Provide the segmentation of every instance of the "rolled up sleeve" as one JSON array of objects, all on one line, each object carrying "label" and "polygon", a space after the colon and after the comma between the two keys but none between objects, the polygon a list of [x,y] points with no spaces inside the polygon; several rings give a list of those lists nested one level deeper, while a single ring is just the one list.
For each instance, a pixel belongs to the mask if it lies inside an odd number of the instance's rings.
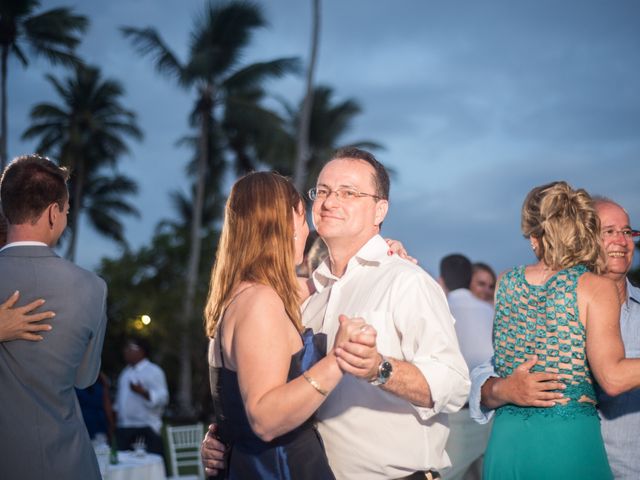
[{"label": "rolled up sleeve", "polygon": [[494,410],[485,408],[481,403],[481,389],[484,383],[491,377],[498,377],[493,366],[493,356],[490,359],[474,368],[471,373],[471,388],[469,398],[469,411],[471,418],[480,424],[485,424],[489,422],[493,416]]},{"label": "rolled up sleeve", "polygon": [[149,395],[149,400],[147,400],[147,404],[149,407],[158,409],[163,408],[168,404],[169,396],[166,380],[164,373],[161,369],[156,367],[153,374],[147,379],[145,387],[148,389]]},{"label": "rolled up sleeve", "polygon": [[429,386],[434,406],[430,408],[413,405],[420,417],[425,420],[439,413],[452,413],[461,409],[467,401],[470,385],[468,368],[460,351],[454,328],[454,321],[441,288],[432,278],[425,274],[413,278],[403,284],[403,290],[400,294],[398,308],[394,315],[394,321],[400,334],[402,352],[405,359],[415,365],[423,375]]}]

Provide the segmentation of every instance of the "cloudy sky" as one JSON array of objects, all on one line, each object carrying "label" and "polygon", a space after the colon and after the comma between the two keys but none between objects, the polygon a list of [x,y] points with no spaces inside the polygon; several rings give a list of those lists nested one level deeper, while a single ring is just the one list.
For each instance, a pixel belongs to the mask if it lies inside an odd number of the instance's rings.
[{"label": "cloudy sky", "polygon": [[[634,0],[503,0],[468,1],[455,0],[324,0],[317,82],[334,87],[338,101],[353,97],[364,109],[343,142],[372,139],[386,146],[376,156],[397,172],[392,184],[390,211],[383,234],[400,239],[425,268],[436,275],[441,256],[457,251],[501,269],[532,260],[528,244],[519,233],[519,211],[523,198],[533,186],[562,178],[575,186],[616,199],[627,208],[634,224],[640,226],[640,53],[640,3]],[[43,8],[68,4],[91,19],[91,28],[80,50],[87,62],[101,67],[105,75],[121,81],[126,89],[125,104],[136,112],[146,138],[140,144],[131,143],[131,155],[122,160],[120,170],[138,180],[141,190],[136,202],[143,219],[126,221],[126,232],[133,248],[147,243],[158,220],[174,215],[167,192],[186,187],[184,165],[191,153],[174,142],[188,132],[186,119],[194,97],[176,88],[170,80],[156,75],[149,58],[139,58],[118,32],[118,26],[156,27],[170,47],[184,60],[194,17],[203,10],[204,0],[43,0]],[[260,2],[270,26],[258,32],[246,56],[247,62],[286,56],[307,57],[311,22],[311,0],[267,0]],[[38,59],[25,71],[14,60],[10,65],[9,92],[9,155],[30,152],[35,145],[19,139],[27,125],[31,105],[56,98],[43,77],[46,72],[64,74]],[[118,256],[118,247],[97,237],[83,224],[77,262],[90,269],[104,256]],[[298,103],[303,93],[303,77],[292,77],[270,83],[268,90]]]}]

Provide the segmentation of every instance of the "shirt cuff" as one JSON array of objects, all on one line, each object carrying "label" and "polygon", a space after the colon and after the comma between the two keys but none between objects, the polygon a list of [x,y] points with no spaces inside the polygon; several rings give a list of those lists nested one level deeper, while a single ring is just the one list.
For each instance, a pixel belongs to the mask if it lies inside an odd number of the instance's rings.
[{"label": "shirt cuff", "polygon": [[482,365],[475,368],[471,374],[471,388],[469,396],[469,411],[471,418],[480,424],[485,424],[489,422],[495,413],[495,410],[484,407],[481,403],[481,389],[483,385],[489,378],[498,377],[495,373],[491,364],[487,367]]},{"label": "shirt cuff", "polygon": [[470,382],[467,374],[463,372],[459,372],[450,367],[438,362],[432,361],[421,365],[416,365],[422,373],[428,383],[434,405],[431,408],[412,405],[422,420],[426,420],[440,413],[453,413],[458,411],[464,406],[467,401],[470,386]]}]

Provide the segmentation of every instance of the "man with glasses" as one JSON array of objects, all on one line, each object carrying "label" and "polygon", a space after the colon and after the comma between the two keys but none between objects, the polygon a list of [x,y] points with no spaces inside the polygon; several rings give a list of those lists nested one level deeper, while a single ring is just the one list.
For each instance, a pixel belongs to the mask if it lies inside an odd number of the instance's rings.
[{"label": "man with glasses", "polygon": [[[621,304],[620,325],[626,358],[640,358],[640,289],[628,282],[627,275],[632,266],[634,250],[634,238],[640,236],[639,232],[631,228],[628,214],[620,205],[605,197],[594,197],[595,206],[601,222],[602,244],[607,258],[607,271],[605,275],[616,283]],[[516,369],[510,377],[498,378],[490,361],[474,369],[472,373],[472,388],[469,402],[471,415],[478,423],[485,423],[493,416],[493,409],[508,403],[524,406],[551,407],[563,396],[559,392],[563,387],[554,374],[528,372],[535,362],[535,356]],[[634,390],[612,398],[599,389],[598,396],[602,433],[609,462],[616,479],[640,479],[640,435],[640,390]]]},{"label": "man with glasses", "polygon": [[[354,148],[340,149],[321,171],[315,188],[309,190],[314,224],[329,250],[329,258],[318,267],[310,279],[314,292],[303,306],[303,323],[317,332],[326,332],[330,346],[343,316],[363,318],[367,323],[346,344],[336,345],[336,355],[340,366],[347,373],[317,412],[318,425],[332,470],[338,480],[413,479],[438,478],[437,470],[451,465],[444,449],[448,434],[446,414],[458,411],[466,402],[469,387],[468,370],[459,349],[452,318],[443,291],[435,281],[419,267],[388,252],[388,245],[378,232],[388,210],[389,178],[385,169],[370,153]],[[217,450],[221,445],[209,434],[203,444],[202,452],[208,474],[213,474],[220,465]]]}]

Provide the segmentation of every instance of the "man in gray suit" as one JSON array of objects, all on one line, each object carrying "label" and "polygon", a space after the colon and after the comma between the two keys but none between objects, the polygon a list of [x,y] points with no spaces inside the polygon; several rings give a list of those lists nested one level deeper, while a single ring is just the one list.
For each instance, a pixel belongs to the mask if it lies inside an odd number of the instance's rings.
[{"label": "man in gray suit", "polygon": [[55,328],[43,333],[44,339],[38,343],[21,340],[0,343],[0,476],[3,480],[58,479],[100,479],[100,472],[78,404],[73,386],[84,388],[94,383],[99,371],[101,353],[106,325],[106,286],[103,280],[56,255],[52,249],[65,229],[68,207],[67,170],[36,154],[17,158],[5,168],[0,183],[0,194],[3,210],[8,222],[7,245],[0,250],[0,298],[6,298],[16,290],[21,292],[20,304],[26,304],[40,297],[47,298],[47,308],[56,312]]}]

